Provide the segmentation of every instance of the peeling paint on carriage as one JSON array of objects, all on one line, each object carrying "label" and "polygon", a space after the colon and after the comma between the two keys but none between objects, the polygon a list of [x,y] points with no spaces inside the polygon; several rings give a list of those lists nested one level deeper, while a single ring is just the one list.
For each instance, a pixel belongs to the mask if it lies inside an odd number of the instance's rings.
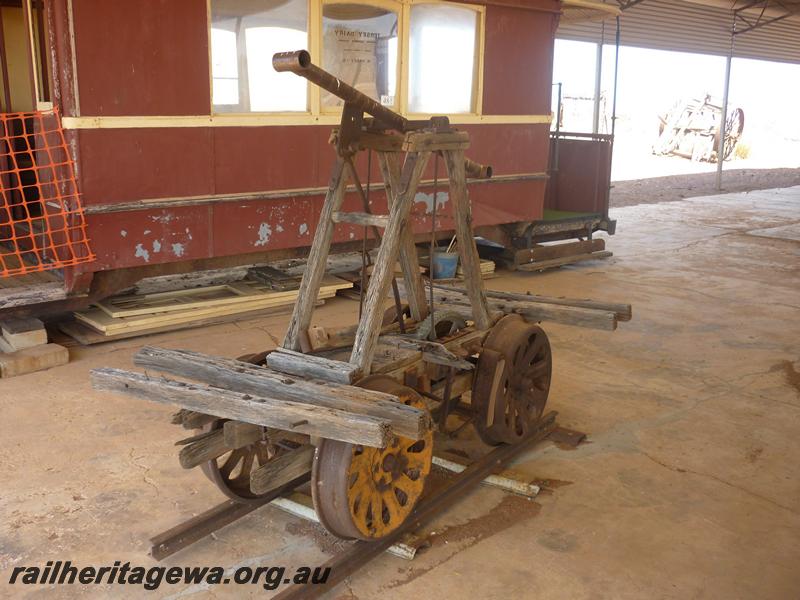
[{"label": "peeling paint on carriage", "polygon": [[262,246],[266,246],[272,234],[272,230],[271,226],[267,223],[261,223],[259,227],[258,234],[258,240],[254,244],[255,247]]},{"label": "peeling paint on carriage", "polygon": [[[425,214],[432,214],[434,202],[434,193],[417,192],[414,198],[414,204],[425,204]],[[436,194],[436,208],[437,212],[444,208],[445,204],[449,201],[449,193],[446,191],[441,191]]]},{"label": "peeling paint on carriage", "polygon": [[149,252],[144,248],[142,243],[138,243],[135,248],[135,252],[134,256],[142,259],[146,262],[150,262],[150,256]]},{"label": "peeling paint on carriage", "polygon": [[167,225],[176,219],[175,215],[171,213],[166,213],[161,215],[155,215],[151,216],[152,221],[162,224]]}]

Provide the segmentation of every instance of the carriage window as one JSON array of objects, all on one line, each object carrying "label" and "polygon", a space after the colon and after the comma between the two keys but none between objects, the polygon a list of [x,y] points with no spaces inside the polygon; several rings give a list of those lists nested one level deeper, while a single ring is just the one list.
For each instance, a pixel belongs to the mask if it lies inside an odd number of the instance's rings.
[{"label": "carriage window", "polygon": [[409,53],[409,112],[414,113],[469,113],[475,110],[475,87],[477,64],[479,21],[479,12],[468,8],[454,6],[420,4],[411,6]]},{"label": "carriage window", "polygon": [[302,49],[308,46],[308,12],[306,0],[212,0],[211,48],[212,68],[212,100],[214,112],[274,112],[307,110],[307,82],[291,73],[277,73],[272,67],[271,59],[274,53]]},{"label": "carriage window", "polygon": [[[395,106],[398,52],[398,14],[394,11],[364,4],[344,4],[336,3],[323,5],[323,22],[322,67],[360,91],[390,107]],[[342,101],[335,95],[322,91],[322,106],[328,108],[342,105]]]}]

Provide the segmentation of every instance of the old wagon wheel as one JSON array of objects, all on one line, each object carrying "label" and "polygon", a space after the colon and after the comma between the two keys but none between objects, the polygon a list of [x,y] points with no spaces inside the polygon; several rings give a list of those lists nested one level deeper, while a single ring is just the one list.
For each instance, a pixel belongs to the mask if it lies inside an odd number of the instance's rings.
[{"label": "old wagon wheel", "polygon": [[[327,439],[323,440],[316,450],[313,464],[311,489],[315,508],[321,522],[327,530],[340,538],[370,540],[382,539],[402,524],[412,511],[423,491],[426,478],[431,469],[433,434],[429,431],[422,439],[417,441],[397,435],[385,449],[374,448]],[[424,404],[417,392],[384,375],[375,375],[363,379],[358,386],[395,395],[408,405],[424,409]]]},{"label": "old wagon wheel", "polygon": [[[202,471],[217,487],[225,496],[239,502],[258,502],[262,495],[254,494],[250,489],[250,475],[253,470],[276,457],[282,449],[265,439],[241,448],[232,450],[218,457],[200,465]],[[201,431],[207,432],[219,429],[223,427],[225,419],[218,419],[204,426]]]},{"label": "old wagon wheel", "polygon": [[726,160],[732,155],[736,145],[742,133],[744,125],[744,114],[742,108],[735,108],[729,115],[726,121],[726,128],[723,153],[723,159]]},{"label": "old wagon wheel", "polygon": [[547,336],[539,326],[526,323],[519,315],[508,315],[500,320],[492,329],[487,337],[479,359],[472,394],[472,403],[475,416],[475,426],[482,440],[491,445],[517,442],[525,436],[530,428],[542,415],[548,396],[552,370],[551,351]]}]

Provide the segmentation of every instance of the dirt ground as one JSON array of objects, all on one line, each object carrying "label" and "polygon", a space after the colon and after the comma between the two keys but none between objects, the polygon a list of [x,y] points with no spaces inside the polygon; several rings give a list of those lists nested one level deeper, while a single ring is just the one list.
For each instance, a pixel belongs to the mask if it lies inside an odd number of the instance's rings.
[{"label": "dirt ground", "polygon": [[[800,168],[756,169],[748,168],[727,170],[723,172],[722,191],[716,190],[716,173],[710,172],[673,175],[612,182],[610,201],[611,208],[672,201],[688,198],[735,192],[745,192],[780,187],[788,187],[800,185]],[[679,158],[671,160],[685,160]]]},{"label": "dirt ground", "polygon": [[[632,303],[634,317],[612,333],[544,322],[553,350],[553,375],[548,408],[558,411],[560,425],[588,433],[588,442],[569,452],[548,441],[521,454],[511,467],[520,477],[541,483],[545,492],[530,502],[484,486],[471,492],[419,532],[432,543],[411,562],[383,554],[326,596],[331,600],[483,599],[590,600],[786,600],[800,597],[800,298],[800,187],[615,208],[618,234],[607,240],[614,257],[535,274],[506,271],[486,283],[492,289]],[[131,356],[146,344],[232,357],[275,346],[284,333],[289,317],[275,316],[70,350],[71,364],[0,382],[0,598],[166,598],[198,600],[271,597],[260,585],[165,584],[153,593],[134,585],[9,585],[12,569],[65,559],[81,566],[112,565],[116,560],[147,568],[158,565],[148,554],[148,538],[221,502],[224,498],[197,469],[181,469],[174,442],[186,434],[169,422],[173,407],[95,391],[89,383],[89,370],[99,367],[134,369]],[[274,507],[264,507],[164,561],[161,566],[223,566],[227,575],[242,567],[321,565],[331,554],[313,528]],[[339,326],[356,320],[359,303],[337,297],[315,312],[316,324]]]}]

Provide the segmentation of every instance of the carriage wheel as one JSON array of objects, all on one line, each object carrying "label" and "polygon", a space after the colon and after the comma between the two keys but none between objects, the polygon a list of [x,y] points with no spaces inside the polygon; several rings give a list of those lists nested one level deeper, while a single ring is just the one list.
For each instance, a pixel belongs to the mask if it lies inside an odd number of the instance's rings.
[{"label": "carriage wheel", "polygon": [[[201,465],[201,470],[217,487],[225,496],[241,503],[257,502],[265,495],[254,494],[250,489],[250,475],[253,470],[276,457],[282,450],[265,439],[241,448],[230,451]],[[203,427],[201,431],[206,432],[222,428],[226,419],[218,419]]]},{"label": "carriage wheel", "polygon": [[723,159],[726,160],[733,154],[735,147],[742,133],[744,124],[744,114],[742,108],[735,108],[729,115],[726,122],[726,132],[723,151]]},{"label": "carriage wheel", "polygon": [[487,337],[479,359],[472,394],[472,403],[475,414],[475,426],[482,440],[489,444],[514,443],[522,439],[542,415],[548,396],[552,370],[551,350],[546,334],[539,326],[526,323],[519,315],[508,315],[500,320],[492,329]]},{"label": "carriage wheel", "polygon": [[[327,530],[340,538],[370,540],[377,540],[386,536],[402,524],[410,514],[423,491],[426,477],[431,470],[433,435],[431,430],[419,441],[396,436],[385,449],[373,448],[324,438],[316,450],[312,470],[312,494],[315,508],[320,521]],[[375,375],[363,379],[358,386],[395,395],[407,405],[425,408],[422,398],[411,388],[404,386],[387,376]]]}]

